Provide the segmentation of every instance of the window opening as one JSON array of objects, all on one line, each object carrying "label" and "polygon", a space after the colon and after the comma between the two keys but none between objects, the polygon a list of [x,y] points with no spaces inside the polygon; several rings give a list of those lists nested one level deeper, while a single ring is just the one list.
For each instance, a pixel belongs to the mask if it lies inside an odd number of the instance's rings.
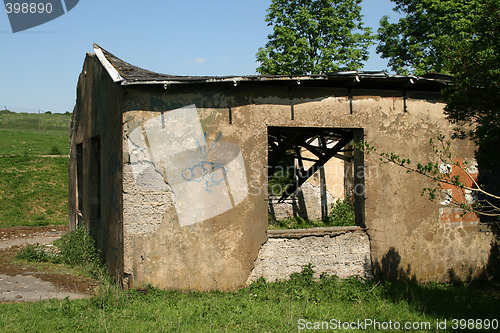
[{"label": "window opening", "polygon": [[340,225],[364,225],[364,161],[363,152],[353,149],[352,141],[363,140],[363,129],[350,128],[273,127],[272,127],[268,127],[268,195],[270,227],[283,228],[295,228]]}]

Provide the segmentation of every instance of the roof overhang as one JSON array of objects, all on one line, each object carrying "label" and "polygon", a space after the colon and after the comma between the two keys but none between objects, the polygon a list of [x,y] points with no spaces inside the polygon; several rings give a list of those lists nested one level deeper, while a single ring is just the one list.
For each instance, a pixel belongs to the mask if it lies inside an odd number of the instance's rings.
[{"label": "roof overhang", "polygon": [[336,72],[319,75],[259,75],[237,76],[180,76],[157,73],[129,64],[105,50],[98,45],[94,43],[94,51],[97,57],[110,76],[113,81],[125,86],[140,85],[162,85],[166,88],[172,85],[201,84],[226,83],[236,86],[243,84],[285,84],[290,85],[311,84],[317,86],[330,86],[347,88],[374,89],[409,90],[422,91],[439,91],[451,82],[451,77],[446,75],[434,74],[428,77],[421,77],[389,74],[385,72],[350,71]]}]

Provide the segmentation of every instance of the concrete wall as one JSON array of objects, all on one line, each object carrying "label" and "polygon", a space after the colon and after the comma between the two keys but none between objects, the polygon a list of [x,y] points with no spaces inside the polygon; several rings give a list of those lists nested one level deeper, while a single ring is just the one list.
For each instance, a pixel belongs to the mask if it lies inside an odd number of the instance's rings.
[{"label": "concrete wall", "polygon": [[269,239],[262,247],[256,260],[255,265],[246,283],[252,283],[262,276],[268,281],[285,280],[293,273],[300,272],[305,265],[312,264],[317,278],[322,274],[334,275],[343,278],[354,276],[368,279],[373,277],[370,252],[370,244],[368,236],[360,227],[333,227],[329,228],[316,228],[296,230],[268,230]]},{"label": "concrete wall", "polygon": [[[421,196],[421,189],[432,184],[428,180],[407,172],[401,168],[390,164],[382,164],[375,155],[368,155],[365,159],[367,169],[366,186],[366,222],[371,241],[375,273],[390,278],[416,279],[420,281],[438,280],[443,282],[455,279],[465,280],[480,276],[487,264],[493,239],[492,235],[480,231],[477,219],[471,222],[466,218],[460,218],[453,223],[449,223],[441,218],[440,212],[447,207],[432,203],[425,197]],[[355,99],[354,107],[360,115],[364,115],[366,140],[377,147],[379,151],[394,152],[410,158],[414,163],[418,162],[437,161],[436,157],[430,147],[429,140],[443,134],[450,138],[452,128],[441,112],[445,105],[437,100],[412,99],[410,94],[405,113],[402,98],[380,98],[375,105],[367,98],[361,96]],[[473,159],[475,147],[470,141],[453,140],[452,151],[456,158]]]},{"label": "concrete wall", "polygon": [[[177,91],[177,86],[166,91],[162,88],[158,90],[144,91],[130,88],[123,118],[124,180],[124,210],[125,272],[131,276],[129,284],[134,286],[149,283],[165,288],[192,289],[233,289],[244,284],[252,267],[261,245],[266,240],[267,208],[264,192],[250,194],[249,178],[260,178],[266,160],[267,139],[259,142],[250,128],[229,126],[229,108],[220,108],[219,102],[227,106],[228,98],[218,91],[201,87],[193,94],[192,89]],[[250,168],[250,161],[257,161],[263,166],[256,169]],[[171,111],[192,104],[193,108]],[[202,168],[215,169],[204,174]]]},{"label": "concrete wall", "polygon": [[[95,239],[105,259],[111,273],[120,279],[123,271],[122,208],[122,195],[121,114],[123,95],[121,87],[113,82],[94,54],[87,54],[77,86],[77,100],[72,119],[70,140],[69,187],[69,228],[74,231],[80,219],[80,224],[84,225]],[[77,148],[78,144],[81,149],[80,165],[78,165]]]},{"label": "concrete wall", "polygon": [[[351,128],[380,151],[399,153],[417,163],[436,159],[428,140],[441,134],[450,135],[451,127],[443,115],[444,104],[431,94],[408,94],[406,99],[402,91],[364,91],[352,89],[352,105],[346,89],[320,86],[330,84],[322,81],[316,87],[290,82],[286,83],[198,84],[159,86],[123,86],[111,80],[94,55],[87,55],[79,82],[71,135],[69,200],[70,228],[75,228],[78,213],[96,239],[112,272],[130,286],[150,284],[163,288],[190,289],[234,289],[244,285],[259,269],[270,249],[290,241],[268,238],[267,168],[267,126]],[[422,188],[429,185],[429,181],[390,164],[382,164],[376,156],[355,154],[355,164],[364,161],[364,192],[357,204],[357,211],[370,239],[371,255],[374,273],[386,277],[446,281],[454,279],[468,279],[480,276],[488,264],[493,236],[480,230],[477,219],[469,216],[463,218],[449,207],[432,203],[420,195]],[[454,140],[451,151],[460,159],[473,159],[475,147],[471,142]],[[345,250],[332,244],[348,234],[319,240],[306,237],[291,241],[296,244],[322,242],[337,255]],[[80,143],[82,153],[80,167],[76,150]],[[101,151],[96,155],[96,141]]]},{"label": "concrete wall", "polygon": [[[192,289],[233,289],[246,284],[262,245],[266,242],[267,216],[266,188],[267,126],[290,126],[360,128],[364,130],[365,139],[381,151],[401,153],[415,161],[426,162],[435,158],[428,139],[450,133],[451,129],[442,112],[444,105],[432,95],[424,96],[409,95],[405,105],[402,91],[353,91],[352,114],[346,89],[299,86],[225,85],[171,85],[167,88],[128,88],[123,117],[123,143],[124,169],[123,185],[124,215],[124,272],[130,276],[129,284],[134,286],[149,283],[165,288]],[[439,207],[420,195],[422,188],[429,185],[426,179],[407,173],[399,167],[382,163],[374,156],[368,154],[365,158],[365,222],[370,240],[375,273],[385,276],[445,281],[452,275],[463,279],[480,274],[488,259],[492,236],[479,232],[477,221],[447,223],[440,218]],[[466,141],[455,141],[452,148],[458,158],[473,157],[474,145]],[[182,112],[176,109],[193,105]]]}]

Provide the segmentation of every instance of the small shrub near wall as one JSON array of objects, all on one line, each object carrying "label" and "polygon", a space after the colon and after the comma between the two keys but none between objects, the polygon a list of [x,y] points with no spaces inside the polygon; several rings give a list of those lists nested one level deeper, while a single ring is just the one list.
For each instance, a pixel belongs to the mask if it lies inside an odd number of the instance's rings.
[{"label": "small shrub near wall", "polygon": [[310,220],[299,217],[291,217],[278,220],[269,215],[269,229],[297,229],[319,227],[346,226],[355,226],[355,216],[353,207],[347,198],[343,199],[338,199],[332,207],[328,218],[323,221],[318,221]]}]

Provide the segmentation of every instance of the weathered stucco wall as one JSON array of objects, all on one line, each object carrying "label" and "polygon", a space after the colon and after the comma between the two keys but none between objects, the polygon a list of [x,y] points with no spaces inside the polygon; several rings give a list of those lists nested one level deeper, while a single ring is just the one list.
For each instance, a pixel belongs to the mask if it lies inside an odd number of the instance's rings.
[{"label": "weathered stucco wall", "polygon": [[113,82],[94,54],[87,54],[77,86],[77,100],[73,115],[71,127],[69,173],[69,224],[70,230],[74,230],[78,223],[85,225],[96,240],[97,245],[101,250],[110,271],[116,278],[121,278],[123,271],[122,206],[122,180],[121,115],[123,95],[121,87]]},{"label": "weathered stucco wall", "polygon": [[[487,263],[493,236],[479,231],[477,220],[471,222],[466,218],[459,218],[451,223],[442,219],[439,212],[449,208],[432,203],[420,194],[424,187],[431,185],[424,177],[419,177],[391,164],[381,164],[376,156],[367,155],[365,161],[368,171],[366,179],[366,215],[372,246],[372,255],[375,273],[392,278],[447,281],[457,278],[462,280],[480,276]],[[394,152],[410,158],[414,163],[419,162],[437,161],[428,140],[443,134],[450,138],[452,129],[442,112],[444,104],[434,100],[407,99],[407,113],[403,107],[402,99],[394,98],[392,107],[389,99],[382,99],[375,105],[365,98],[358,98],[355,102],[355,108],[366,118],[365,132],[367,141],[376,146],[379,151]],[[475,146],[469,141],[453,140],[452,151],[456,158],[473,159]]]},{"label": "weathered stucco wall", "polygon": [[[350,128],[354,135],[367,141],[381,152],[396,153],[417,162],[437,161],[428,139],[444,134],[450,137],[451,127],[443,113],[444,104],[432,93],[337,88],[328,79],[298,84],[294,81],[219,83],[125,86],[113,82],[94,54],[86,57],[77,88],[77,100],[72,123],[69,174],[69,228],[74,229],[78,221],[86,225],[102,250],[111,272],[130,286],[150,284],[163,288],[190,289],[236,289],[257,276],[283,277],[310,261],[320,269],[338,275],[347,274],[332,266],[334,257],[345,263],[350,254],[359,267],[350,271],[363,276],[360,266],[366,267],[366,249],[369,236],[374,273],[385,277],[437,281],[465,280],[481,276],[489,262],[493,236],[480,228],[476,217],[470,214],[463,216],[449,206],[433,203],[421,196],[422,189],[431,184],[426,178],[408,173],[400,167],[381,163],[376,155],[354,153],[355,164],[363,162],[364,170],[354,170],[353,180],[360,179],[356,203],[358,222],[366,228],[366,233],[352,233],[327,237],[308,236],[297,239],[268,237],[267,165],[268,155],[268,126]],[[473,160],[475,147],[470,141],[454,140],[450,149],[458,160]],[[278,266],[280,274],[272,273]]]},{"label": "weathered stucco wall", "polygon": [[246,283],[251,283],[263,276],[267,281],[285,280],[293,273],[300,272],[305,265],[312,264],[317,279],[321,274],[334,275],[343,278],[354,276],[369,279],[373,277],[370,252],[370,244],[368,236],[360,227],[333,227],[329,228],[316,228],[297,230],[268,230],[269,239],[262,247],[256,260],[255,265]]},{"label": "weathered stucco wall", "polygon": [[[365,139],[381,151],[400,153],[416,161],[426,162],[435,158],[428,139],[451,131],[442,111],[444,105],[428,96],[414,96],[409,91],[405,111],[403,91],[352,91],[353,101],[350,106],[347,90],[321,87],[263,85],[231,86],[221,84],[201,85],[128,88],[123,115],[123,133],[124,273],[130,276],[129,285],[153,284],[165,288],[192,289],[232,289],[244,285],[250,275],[262,244],[266,243],[267,215],[266,188],[267,126],[359,128],[364,130]],[[365,222],[370,239],[375,273],[387,276],[446,281],[451,275],[463,278],[479,274],[487,261],[492,237],[479,231],[477,222],[445,222],[439,216],[440,206],[419,195],[428,182],[393,165],[381,164],[375,156],[367,155],[365,159]],[[465,141],[455,141],[452,148],[457,157],[468,158],[473,157],[474,145]],[[183,111],[176,110],[191,105]]]},{"label": "weathered stucco wall", "polygon": [[[195,93],[186,92],[173,94],[162,89],[146,93],[130,90],[124,118],[124,208],[125,273],[130,274],[130,285],[139,285],[149,283],[166,288],[193,289],[233,289],[244,284],[253,265],[253,261],[266,237],[267,209],[263,194],[251,195],[247,180],[260,170],[250,170],[248,162],[254,160],[263,161],[266,157],[260,153],[266,149],[266,142],[260,142],[261,150],[253,137],[252,129],[239,128],[239,132],[234,132],[229,126],[228,110],[212,106],[214,100],[218,105],[224,97],[218,91],[200,89]],[[172,110],[195,103],[195,108],[163,113],[155,110]],[[141,165],[149,164],[155,172],[140,171]],[[214,170],[204,175],[203,168]],[[150,156],[151,163],[146,161]]]}]

